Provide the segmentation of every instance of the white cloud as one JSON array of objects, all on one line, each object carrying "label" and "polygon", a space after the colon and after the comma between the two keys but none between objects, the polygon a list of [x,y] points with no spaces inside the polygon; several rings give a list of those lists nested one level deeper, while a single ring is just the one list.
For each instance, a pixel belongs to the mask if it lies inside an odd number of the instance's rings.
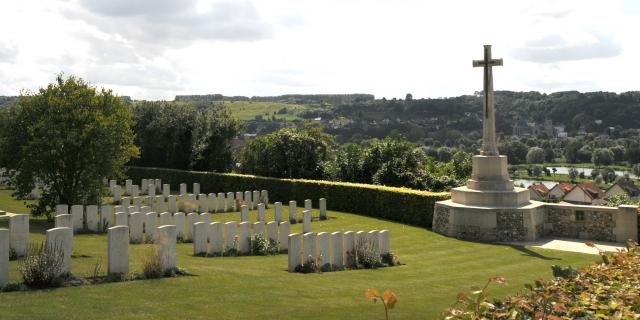
[{"label": "white cloud", "polygon": [[109,1],[87,0],[52,1],[23,0],[0,2],[0,28],[6,31],[0,44],[0,95],[15,95],[22,89],[35,89],[53,80],[56,73],[63,71],[86,78],[89,82],[114,89],[118,94],[147,99],[171,99],[177,94],[272,95],[290,93],[372,93],[379,97],[402,97],[410,91],[415,98],[448,96],[472,93],[482,87],[480,71],[471,67],[471,60],[482,58],[482,44],[492,43],[495,57],[504,58],[505,65],[495,69],[495,88],[501,90],[538,90],[547,92],[572,89],[621,91],[638,90],[632,70],[640,69],[640,46],[636,39],[640,24],[637,7],[628,1],[464,1],[430,2],[415,0],[376,1],[352,0],[297,1],[293,0],[197,0],[171,1],[113,0]]}]

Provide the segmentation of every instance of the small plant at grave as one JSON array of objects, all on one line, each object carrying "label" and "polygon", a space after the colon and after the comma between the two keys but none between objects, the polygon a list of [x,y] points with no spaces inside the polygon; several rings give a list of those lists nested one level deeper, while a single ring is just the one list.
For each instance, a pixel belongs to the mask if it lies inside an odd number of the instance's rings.
[{"label": "small plant at grave", "polygon": [[300,265],[296,266],[295,271],[295,272],[302,273],[312,273],[319,272],[320,270],[317,262],[310,254],[305,261]]},{"label": "small plant at grave", "polygon": [[357,268],[355,254],[353,250],[347,250],[346,253],[346,261],[345,266],[346,268],[355,269]]},{"label": "small plant at grave", "polygon": [[397,301],[397,297],[393,291],[387,290],[383,293],[385,294],[381,296],[377,290],[373,289],[367,289],[365,293],[366,297],[373,300],[374,304],[375,303],[380,300],[383,304],[385,312],[385,319],[389,320],[389,310],[394,308]]},{"label": "small plant at grave", "polygon": [[270,255],[274,255],[278,254],[278,242],[269,238],[265,238],[263,234],[256,234],[250,239],[251,247],[251,254],[254,255],[265,256]]},{"label": "small plant at grave", "polygon": [[103,269],[102,263],[102,259],[99,257],[98,257],[92,271],[92,278],[95,279],[99,278],[102,274],[103,272],[102,267]]},{"label": "small plant at grave", "polygon": [[17,253],[15,249],[14,248],[10,248],[9,251],[9,261],[13,261],[18,259]]},{"label": "small plant at grave", "polygon": [[399,257],[391,252],[388,253],[384,254],[381,254],[381,261],[384,265],[389,266],[395,266],[400,265]]},{"label": "small plant at grave", "polygon": [[164,276],[163,265],[163,258],[158,248],[154,245],[147,248],[142,257],[142,273],[145,279],[149,279],[160,278]]},{"label": "small plant at grave", "polygon": [[190,201],[182,200],[178,200],[177,204],[179,212],[195,212],[196,207],[195,204],[191,203]]},{"label": "small plant at grave", "polygon": [[[319,266],[320,272],[330,272],[334,270],[332,267],[333,266],[329,263],[325,263],[324,265]],[[320,256],[319,260],[322,260],[322,254],[320,254]]]},{"label": "small plant at grave", "polygon": [[292,224],[297,224],[298,222],[298,220],[294,219],[289,219],[289,223]]},{"label": "small plant at grave", "polygon": [[378,249],[374,245],[371,241],[365,240],[358,240],[355,245],[355,264],[356,268],[373,269],[383,266],[381,260],[381,256]]},{"label": "small plant at grave", "polygon": [[233,243],[231,247],[227,247],[225,251],[224,249],[224,253],[223,256],[238,256],[239,254],[239,237],[237,234],[234,238]]},{"label": "small plant at grave", "polygon": [[14,281],[10,281],[6,283],[1,289],[2,292],[11,292],[22,291],[26,289],[23,284]]},{"label": "small plant at grave", "polygon": [[108,233],[108,230],[110,226],[110,224],[108,221],[106,222],[105,223],[101,225],[101,233]]},{"label": "small plant at grave", "polygon": [[64,254],[62,248],[55,246],[47,246],[45,242],[30,244],[27,255],[19,264],[18,269],[25,285],[32,288],[43,288],[56,287],[62,285],[62,279],[60,275],[63,266]]}]

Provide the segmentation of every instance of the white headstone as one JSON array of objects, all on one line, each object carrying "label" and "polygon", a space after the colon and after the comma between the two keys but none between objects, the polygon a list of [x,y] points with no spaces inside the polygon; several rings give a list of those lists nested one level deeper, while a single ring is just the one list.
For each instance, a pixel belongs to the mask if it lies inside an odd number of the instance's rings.
[{"label": "white headstone", "polygon": [[171,225],[171,213],[169,212],[164,212],[159,215],[160,219],[160,226],[167,225]]},{"label": "white headstone", "polygon": [[55,216],[55,226],[56,228],[60,227],[73,228],[73,226],[72,215],[68,214],[60,214]]},{"label": "white headstone", "polygon": [[245,191],[244,194],[244,204],[249,205],[247,206],[251,207],[252,200],[252,196],[251,191]]},{"label": "white headstone", "polygon": [[145,237],[147,242],[155,242],[155,234],[157,226],[157,222],[158,216],[156,212],[150,212],[145,214],[145,220],[144,224],[145,228]]},{"label": "white headstone", "polygon": [[377,230],[372,230],[367,233],[367,242],[372,245],[373,250],[379,252],[379,231]]},{"label": "white headstone", "polygon": [[74,232],[81,231],[84,227],[83,225],[84,207],[83,205],[73,205],[71,208],[71,213],[73,217],[73,222]]},{"label": "white headstone", "polygon": [[317,256],[317,236],[314,232],[311,232],[303,234],[303,262],[305,263],[311,260],[316,262]]},{"label": "white headstone", "polygon": [[149,183],[148,179],[142,179],[141,182],[141,192],[143,193],[147,193],[149,188]]},{"label": "white headstone", "polygon": [[207,207],[207,195],[205,194],[198,194],[198,202],[199,212],[209,212],[208,208]]},{"label": "white headstone", "polygon": [[249,207],[246,205],[242,205],[241,208],[240,221],[242,222],[249,221]]},{"label": "white headstone", "polygon": [[138,208],[135,206],[130,206],[128,207],[127,208],[127,213],[131,214],[130,213],[138,211]]},{"label": "white headstone", "polygon": [[212,221],[212,217],[210,213],[206,212],[201,214],[200,213],[200,217],[199,221],[202,222],[206,223],[207,225],[211,223]]},{"label": "white headstone", "polygon": [[263,221],[259,221],[254,223],[253,224],[253,234],[256,235],[261,234],[264,238],[265,236],[265,222]]},{"label": "white headstone", "polygon": [[243,193],[241,191],[237,191],[235,194],[235,200],[244,201]]},{"label": "white headstone", "polygon": [[289,202],[289,222],[293,224],[297,223],[297,205],[295,200],[293,200]]},{"label": "white headstone", "polygon": [[202,253],[207,253],[207,248],[208,228],[209,224],[204,222],[196,222],[194,225],[194,235],[193,239],[194,251],[194,255],[198,255]]},{"label": "white headstone", "polygon": [[331,253],[330,252],[330,234],[326,232],[321,232],[317,234],[318,254],[318,265],[321,267],[326,267],[327,264],[330,264]]},{"label": "white headstone", "polygon": [[17,214],[10,216],[9,220],[10,240],[10,247],[14,250],[18,257],[22,257],[27,255],[28,248],[29,230],[29,215],[25,214]]},{"label": "white headstone", "polygon": [[9,246],[10,238],[10,231],[7,229],[0,229],[0,288],[4,287],[9,280],[9,270],[10,248],[10,244]]},{"label": "white headstone", "polygon": [[91,231],[95,232],[99,231],[100,224],[98,214],[98,206],[96,205],[89,205],[87,206],[86,207],[86,217],[87,229]]},{"label": "white headstone", "polygon": [[304,210],[303,213],[303,233],[306,233],[311,232],[311,211],[309,210]]},{"label": "white headstone", "polygon": [[118,184],[111,189],[111,192],[113,197],[113,201],[116,202],[120,202],[122,198],[122,191],[120,186]]},{"label": "white headstone", "polygon": [[182,195],[187,194],[187,187],[186,183],[182,183],[180,184],[179,195]]},{"label": "white headstone", "polygon": [[319,214],[320,220],[324,220],[327,218],[326,199],[327,198],[320,198],[319,203]]},{"label": "white headstone", "polygon": [[284,221],[279,224],[278,228],[279,240],[279,249],[282,253],[283,252],[288,250],[287,241],[287,236],[291,233],[290,230],[290,224],[288,221]]},{"label": "white headstone", "polygon": [[262,190],[260,194],[260,202],[264,203],[267,208],[269,204],[269,200],[268,191],[266,190]]},{"label": "white headstone", "polygon": [[359,231],[355,233],[355,243],[356,247],[366,245],[367,239],[367,233],[364,231]]},{"label": "white headstone", "polygon": [[115,226],[128,226],[128,213],[124,212],[116,212],[115,215]]},{"label": "white headstone", "polygon": [[186,219],[187,217],[187,229],[186,238],[190,240],[194,240],[194,225],[198,220],[198,214],[193,212],[188,214],[187,213]]},{"label": "white headstone", "polygon": [[152,207],[153,211],[158,212],[163,212],[165,211],[164,206],[164,196],[162,195],[156,195],[154,198],[154,203]]},{"label": "white headstone", "polygon": [[148,206],[143,206],[140,208],[140,212],[142,212],[144,214],[148,213],[152,211],[152,208]]},{"label": "white headstone", "polygon": [[56,215],[65,214],[69,214],[69,209],[67,204],[58,204],[60,205],[56,205]]},{"label": "white headstone", "polygon": [[147,195],[153,197],[155,197],[156,191],[156,186],[154,184],[150,183],[148,186]]},{"label": "white headstone", "polygon": [[331,243],[332,251],[331,262],[334,268],[340,270],[344,268],[344,253],[343,240],[343,236],[342,232],[332,232],[331,235]]},{"label": "white headstone", "polygon": [[[235,210],[234,209],[235,202],[233,198],[233,192],[229,192],[227,193],[226,202],[226,210],[227,212],[231,212]],[[239,211],[239,208],[236,208],[237,211]]]},{"label": "white headstone", "polygon": [[265,204],[263,203],[259,203],[257,206],[258,212],[257,217],[258,221],[260,221],[264,222],[265,220]]},{"label": "white headstone", "polygon": [[280,202],[276,202],[274,203],[275,209],[275,220],[278,224],[282,222],[282,203]]},{"label": "white headstone", "polygon": [[189,194],[187,198],[188,198],[189,208],[190,208],[190,212],[196,212],[197,210],[197,198],[195,194]]},{"label": "white headstone", "polygon": [[161,179],[155,179],[154,181],[154,185],[156,188],[156,192],[162,192],[162,184]]},{"label": "white headstone", "polygon": [[120,205],[116,206],[114,206],[113,209],[110,221],[112,223],[108,226],[115,226],[115,213],[120,212],[126,212],[126,208]]},{"label": "white headstone", "polygon": [[170,195],[170,184],[164,184],[163,183],[162,188],[163,197],[168,198]]},{"label": "white headstone", "polygon": [[216,212],[218,213],[225,212],[225,194],[223,193],[218,193],[217,196]]},{"label": "white headstone", "polygon": [[128,222],[130,234],[130,242],[135,244],[143,242],[143,222],[144,218],[143,213],[139,212],[131,212],[129,216]]},{"label": "white headstone", "polygon": [[345,266],[353,267],[353,265],[349,265],[355,262],[354,258],[355,256],[355,233],[352,231],[346,231],[343,236],[343,250],[345,254],[345,258],[347,258],[348,259],[344,262]]},{"label": "white headstone", "polygon": [[305,210],[313,211],[312,210],[312,201],[310,199],[306,199],[304,203]]},{"label": "white headstone", "polygon": [[247,221],[239,223],[239,230],[238,237],[240,253],[241,254],[245,255],[250,253],[250,239],[251,223]]},{"label": "white headstone", "polygon": [[178,238],[179,239],[184,239],[185,237],[185,222],[186,218],[185,213],[181,212],[179,212],[174,215],[174,223],[176,227],[176,234]]},{"label": "white headstone", "polygon": [[56,228],[50,229],[46,231],[46,244],[49,250],[54,250],[62,252],[62,264],[58,275],[66,275],[71,273],[71,257],[73,237],[73,230],[70,228],[66,228]]},{"label": "white headstone", "polygon": [[163,269],[165,272],[170,271],[176,268],[176,243],[177,239],[176,232],[176,225],[164,225],[157,228],[156,233],[157,237],[158,253],[162,259],[163,265]]},{"label": "white headstone", "polygon": [[101,231],[103,232],[107,230],[111,226],[112,208],[114,208],[110,205],[102,205],[101,208],[101,217],[100,221],[101,225]]},{"label": "white headstone", "polygon": [[131,179],[127,179],[125,182],[125,189],[127,194],[130,195],[131,195],[133,182]]},{"label": "white headstone", "polygon": [[236,241],[237,231],[237,222],[233,221],[230,221],[225,223],[225,247],[227,251],[233,249],[240,249],[235,247],[236,246],[235,239]]},{"label": "white headstone", "polygon": [[138,197],[140,194],[139,186],[137,185],[132,185],[131,189],[132,191],[130,195],[132,197]]},{"label": "white headstone", "polygon": [[222,254],[223,250],[224,241],[223,240],[223,230],[221,222],[216,221],[210,224],[210,228],[209,241],[210,241],[209,254],[214,256]]},{"label": "white headstone", "polygon": [[214,193],[209,193],[207,196],[207,203],[208,211],[212,213],[218,212],[217,211],[217,201],[216,194]]},{"label": "white headstone", "polygon": [[251,210],[254,210],[257,206],[257,205],[260,201],[259,202],[260,196],[260,192],[256,190],[254,190],[252,194]]},{"label": "white headstone", "polygon": [[198,183],[193,183],[193,194],[199,194],[200,192],[200,184]]},{"label": "white headstone", "polygon": [[266,223],[266,232],[267,238],[276,242],[278,241],[278,236],[277,229],[278,225],[277,222],[273,221],[269,221],[271,222]]},{"label": "white headstone", "polygon": [[117,180],[115,180],[111,179],[110,181],[109,179],[109,190],[112,190],[113,187],[117,185]]},{"label": "white headstone", "polygon": [[135,207],[135,211],[140,211],[140,208],[143,206],[142,199],[141,197],[134,197],[133,200],[133,206]]},{"label": "white headstone", "polygon": [[302,243],[301,235],[298,233],[294,233],[287,236],[287,241],[289,250],[288,253],[288,272],[295,272],[296,267],[302,264],[301,255]]},{"label": "white headstone", "polygon": [[388,254],[391,252],[390,243],[390,232],[387,230],[381,230],[379,233],[380,249],[380,253],[381,255]]},{"label": "white headstone", "polygon": [[[127,208],[130,206],[131,206],[131,198],[129,197],[123,197],[121,200],[121,206],[126,209]],[[118,212],[120,211],[115,211]]]},{"label": "white headstone", "polygon": [[124,274],[129,272],[129,252],[128,248],[129,244],[129,228],[126,226],[116,226],[108,229],[108,274]]},{"label": "white headstone", "polygon": [[177,211],[177,205],[176,196],[174,195],[170,195],[167,197],[168,203],[168,208],[169,212],[174,213],[178,212]]}]

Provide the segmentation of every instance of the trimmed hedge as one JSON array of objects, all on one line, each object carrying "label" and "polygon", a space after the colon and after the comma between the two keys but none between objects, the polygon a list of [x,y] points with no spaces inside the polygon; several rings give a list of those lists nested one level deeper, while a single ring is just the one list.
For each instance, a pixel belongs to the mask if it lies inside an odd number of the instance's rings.
[{"label": "trimmed hedge", "polygon": [[436,193],[405,188],[390,187],[375,185],[313,180],[291,179],[284,179],[238,174],[187,171],[171,169],[141,167],[130,166],[128,170],[128,176],[135,181],[139,181],[144,178],[160,178],[162,182],[171,184],[173,190],[177,190],[180,183],[187,183],[191,189],[191,183],[200,183],[201,189],[205,193],[231,192],[251,190],[268,190],[270,202],[280,201],[287,206],[289,200],[296,200],[301,207],[305,199],[312,199],[315,207],[319,198],[327,198],[327,209],[332,210],[346,212],[390,220],[421,227],[431,228],[432,224],[433,211],[435,202],[451,198],[449,193]]}]

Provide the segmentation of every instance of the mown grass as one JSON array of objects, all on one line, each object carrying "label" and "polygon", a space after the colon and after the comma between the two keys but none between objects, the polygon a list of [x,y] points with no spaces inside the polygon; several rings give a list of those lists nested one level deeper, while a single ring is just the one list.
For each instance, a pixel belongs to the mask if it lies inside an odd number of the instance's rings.
[{"label": "mown grass", "polygon": [[[271,102],[238,101],[224,101],[224,106],[228,108],[232,115],[239,120],[245,121],[250,120],[255,120],[256,116],[261,115],[266,120],[271,119],[274,115],[277,120],[285,120],[290,121],[298,119],[297,113],[309,107],[305,105]],[[278,111],[284,108],[288,109],[287,113],[278,114]]]},{"label": "mown grass", "polygon": [[[312,222],[313,231],[335,231],[385,229],[391,230],[391,247],[404,265],[398,267],[317,274],[294,274],[286,272],[287,256],[206,258],[192,256],[192,244],[178,244],[178,265],[188,270],[192,275],[186,277],[116,283],[26,292],[0,293],[0,319],[7,319],[240,319],[383,319],[382,307],[366,299],[364,293],[366,288],[390,289],[396,292],[399,302],[391,313],[392,319],[433,319],[454,302],[457,293],[484,283],[489,276],[502,275],[508,279],[509,286],[492,289],[493,295],[500,296],[521,291],[524,284],[539,278],[550,278],[552,264],[582,266],[597,260],[595,256],[549,250],[467,242],[444,237],[424,229],[346,213],[329,211],[329,220]],[[79,235],[74,238],[72,273],[81,276],[90,276],[97,261],[101,261],[106,272],[107,244],[105,235]],[[130,269],[136,273],[141,269],[140,258],[148,245],[130,245]],[[52,225],[40,218],[31,222],[31,241],[44,240],[44,231]],[[15,208],[8,211],[25,212],[24,206],[8,197],[8,191],[2,190],[0,194],[0,208]],[[213,214],[214,221],[238,220],[239,213]],[[17,260],[10,263],[12,280],[19,280]],[[301,224],[292,226],[292,232],[301,232]],[[266,213],[269,220],[273,220],[273,208]],[[0,227],[6,226],[6,221],[0,221]]]}]

